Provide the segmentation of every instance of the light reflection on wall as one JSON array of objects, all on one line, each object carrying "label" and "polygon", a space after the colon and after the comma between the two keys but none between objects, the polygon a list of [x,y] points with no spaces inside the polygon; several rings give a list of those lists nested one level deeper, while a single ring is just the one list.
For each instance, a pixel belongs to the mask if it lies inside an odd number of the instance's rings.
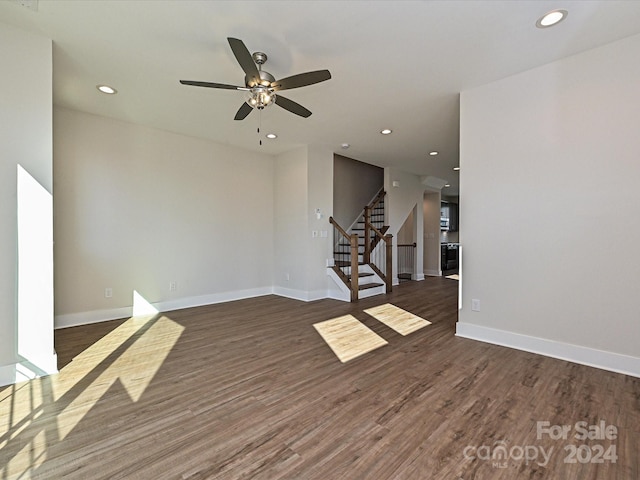
[{"label": "light reflection on wall", "polygon": [[53,332],[54,328],[53,295],[53,206],[52,195],[21,166],[17,164],[17,207],[18,229],[18,304],[17,327],[17,350],[21,364],[16,367],[16,381],[57,372],[56,357],[54,351]]}]

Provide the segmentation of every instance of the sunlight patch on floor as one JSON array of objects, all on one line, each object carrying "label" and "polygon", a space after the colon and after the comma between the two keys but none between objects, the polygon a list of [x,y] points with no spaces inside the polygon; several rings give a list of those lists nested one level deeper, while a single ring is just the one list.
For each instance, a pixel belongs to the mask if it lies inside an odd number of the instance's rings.
[{"label": "sunlight patch on floor", "polygon": [[[0,478],[26,478],[47,459],[47,451],[57,443],[64,440],[118,380],[133,402],[138,402],[184,331],[184,327],[165,316],[151,311],[146,300],[141,311],[148,314],[130,318],[79,354],[56,375],[42,377],[19,384],[6,387],[0,400],[0,448],[6,461],[0,468]],[[60,412],[43,423],[41,419],[47,410]]]},{"label": "sunlight patch on floor", "polygon": [[424,319],[402,309],[391,304],[385,304],[376,307],[364,310],[364,312],[372,316],[390,328],[404,336],[405,336],[432,323]]},{"label": "sunlight patch on floor", "polygon": [[346,315],[312,325],[313,326],[340,360],[344,363],[389,343],[351,315]]},{"label": "sunlight patch on floor", "polygon": [[[60,439],[64,439],[94,405],[109,389],[117,379],[121,382],[134,402],[138,401],[180,336],[184,328],[165,316],[159,318],[155,317],[132,317],[121,326],[123,332],[114,331],[115,342],[99,342],[88,349],[82,361],[83,367],[90,371],[92,363],[94,368],[132,338],[149,323],[151,324],[121,353],[113,360],[107,368],[101,371],[97,378],[70,403],[58,417],[58,428]],[[90,364],[87,356],[95,355]],[[66,366],[60,376],[65,374]],[[73,366],[73,362],[68,366]]]}]

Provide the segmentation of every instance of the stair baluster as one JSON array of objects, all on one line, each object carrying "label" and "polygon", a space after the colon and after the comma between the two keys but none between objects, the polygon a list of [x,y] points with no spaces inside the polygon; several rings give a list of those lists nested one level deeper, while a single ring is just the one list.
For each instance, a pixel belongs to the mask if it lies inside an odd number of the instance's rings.
[{"label": "stair baluster", "polygon": [[[389,227],[384,225],[384,200],[386,193],[383,189],[370,204],[364,207],[361,223],[363,228],[358,227],[351,230],[363,231],[362,238],[356,233],[349,234],[330,216],[329,221],[334,227],[334,265],[333,270],[349,289],[351,302],[358,300],[360,290],[383,285],[373,282],[360,284],[359,277],[373,277],[377,275],[383,282],[387,293],[392,292],[392,236],[386,233]],[[364,272],[360,272],[360,265],[366,265],[369,270]],[[346,274],[343,268],[349,268],[349,274]],[[359,243],[360,238],[364,239],[363,244]]]}]

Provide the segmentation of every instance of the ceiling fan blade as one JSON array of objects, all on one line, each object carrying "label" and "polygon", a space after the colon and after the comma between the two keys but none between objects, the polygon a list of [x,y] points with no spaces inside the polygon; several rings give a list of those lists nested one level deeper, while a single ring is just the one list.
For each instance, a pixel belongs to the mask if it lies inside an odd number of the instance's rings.
[{"label": "ceiling fan blade", "polygon": [[319,71],[308,72],[287,77],[272,83],[271,85],[276,91],[281,90],[297,88],[322,82],[331,79],[331,73],[327,70],[317,70]]},{"label": "ceiling fan blade", "polygon": [[203,87],[224,89],[249,91],[249,89],[245,87],[236,86],[225,84],[206,82],[196,81],[180,80],[180,83],[184,85],[198,86]]},{"label": "ceiling fan blade", "polygon": [[252,111],[254,109],[246,102],[242,104],[242,105],[237,112],[234,118],[234,120],[242,120],[248,116]]},{"label": "ceiling fan blade", "polygon": [[249,81],[249,85],[254,85],[260,82],[260,74],[251,54],[246,47],[243,41],[235,38],[228,37],[228,41],[236,59],[245,73]]},{"label": "ceiling fan blade", "polygon": [[276,95],[275,102],[277,105],[297,115],[307,118],[313,113],[307,109],[299,104],[291,100],[279,95]]}]

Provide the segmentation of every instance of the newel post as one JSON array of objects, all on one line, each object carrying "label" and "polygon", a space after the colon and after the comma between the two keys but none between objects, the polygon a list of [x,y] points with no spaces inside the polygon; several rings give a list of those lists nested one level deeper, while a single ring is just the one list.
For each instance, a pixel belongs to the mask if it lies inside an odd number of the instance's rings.
[{"label": "newel post", "polygon": [[392,293],[392,250],[392,234],[388,234],[384,236],[386,251],[386,262],[385,273],[386,293]]},{"label": "newel post", "polygon": [[363,262],[368,265],[371,261],[370,259],[371,249],[371,232],[370,228],[371,216],[371,208],[368,206],[364,206],[364,245]]},{"label": "newel post", "polygon": [[359,267],[358,254],[358,234],[353,234],[350,238],[350,250],[351,266],[350,270],[351,276],[351,301],[353,302],[358,300],[358,293],[359,289],[358,280]]}]

